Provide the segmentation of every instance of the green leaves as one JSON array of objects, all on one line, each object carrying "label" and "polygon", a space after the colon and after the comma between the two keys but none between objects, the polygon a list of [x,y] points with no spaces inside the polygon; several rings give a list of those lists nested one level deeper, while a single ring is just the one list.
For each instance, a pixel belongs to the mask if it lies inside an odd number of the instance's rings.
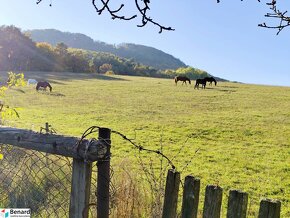
[{"label": "green leaves", "polygon": [[22,73],[17,74],[13,72],[8,72],[8,78],[7,83],[8,87],[14,86],[19,87],[19,86],[23,86],[27,83],[26,82],[24,78],[24,74]]},{"label": "green leaves", "polygon": [[20,117],[18,111],[22,109],[20,108],[12,108],[8,105],[5,105],[4,101],[2,100],[5,96],[6,92],[8,89],[8,88],[13,86],[18,87],[24,86],[26,83],[25,79],[24,78],[24,74],[22,73],[17,74],[13,72],[8,72],[8,75],[7,86],[4,86],[0,87],[0,122],[1,122],[6,119],[9,118],[17,117],[18,118]]}]

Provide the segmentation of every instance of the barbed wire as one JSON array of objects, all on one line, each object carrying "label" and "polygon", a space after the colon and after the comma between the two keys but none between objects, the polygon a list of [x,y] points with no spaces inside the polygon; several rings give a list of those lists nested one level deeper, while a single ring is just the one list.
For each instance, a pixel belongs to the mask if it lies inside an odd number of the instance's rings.
[{"label": "barbed wire", "polygon": [[[158,155],[159,155],[167,160],[169,165],[173,168],[171,169],[176,169],[176,167],[170,159],[169,157],[159,150],[150,149],[146,148],[143,146],[136,143],[131,139],[129,138],[124,134],[118,131],[114,130],[111,129],[111,133],[115,134],[119,136],[123,139],[130,143],[132,145],[137,149],[140,151],[145,151],[150,153],[154,153]],[[81,137],[76,146],[77,152],[79,148],[79,146],[84,139],[91,134],[96,133],[99,129],[103,128],[99,126],[92,126],[85,130]],[[104,139],[102,140],[106,140],[108,139]]]},{"label": "barbed wire", "polygon": [[[0,171],[0,190],[1,202],[3,199],[3,206],[11,206],[11,201],[17,205],[30,207],[29,203],[31,203],[35,214],[39,217],[45,217],[49,216],[58,217],[65,217],[69,207],[69,200],[71,185],[70,180],[72,173],[72,159],[56,155],[35,151],[18,148],[12,146],[0,145],[0,153],[4,153],[4,160],[1,160]],[[150,186],[151,192],[145,194],[153,196],[156,201],[151,204],[151,209],[154,214],[160,214],[164,192],[164,176],[169,166],[176,171],[176,166],[173,162],[180,154],[190,137],[187,138],[183,144],[178,150],[177,154],[171,159],[163,153],[163,138],[160,139],[160,149],[149,149],[135,142],[136,138],[136,129],[134,139],[130,138],[124,134],[115,130],[111,130],[111,133],[120,137],[138,150],[139,158],[143,171]],[[120,186],[120,183],[114,184],[113,179],[115,173],[113,167],[110,168],[110,181],[108,181],[110,188],[110,199],[115,199],[110,202],[110,213],[117,208],[122,200],[120,196],[120,192],[124,193],[129,190],[126,203],[129,204],[130,198],[133,197],[135,202],[139,203],[137,182],[133,180],[129,171],[124,170],[129,180],[125,183],[125,187]],[[82,213],[96,214],[96,204],[98,196],[97,193],[97,173],[93,173],[91,183],[91,199]],[[156,154],[160,159],[160,174],[155,172],[156,168],[153,160],[153,156],[150,156],[149,165],[143,161],[140,154],[144,152]],[[82,141],[91,134],[98,132],[102,127],[98,126],[92,126],[85,130],[80,139],[75,146],[77,150]],[[46,128],[43,128],[47,134],[52,134],[57,131],[50,131],[51,126],[46,122]],[[130,212],[139,213],[139,209],[134,208],[134,201]],[[85,149],[88,150],[92,141],[97,139],[89,139]],[[103,139],[99,137],[100,143],[109,143],[108,139]],[[93,167],[93,172],[97,170],[98,161]],[[188,166],[192,160],[192,157],[183,168],[182,170]],[[23,199],[24,203],[20,205],[17,199]],[[163,165],[163,159],[168,162]],[[105,157],[110,159],[110,156]]]}]

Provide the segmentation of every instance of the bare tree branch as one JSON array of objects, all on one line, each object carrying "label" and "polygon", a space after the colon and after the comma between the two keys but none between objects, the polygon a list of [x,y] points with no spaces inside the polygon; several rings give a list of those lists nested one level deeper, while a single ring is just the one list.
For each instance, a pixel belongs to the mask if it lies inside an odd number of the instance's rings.
[{"label": "bare tree branch", "polygon": [[[272,26],[267,25],[266,23],[258,24],[259,27],[275,29],[278,29],[277,35],[286,27],[290,26],[290,17],[285,15],[287,14],[287,11],[282,12],[278,9],[277,8],[277,2],[276,0],[272,0],[271,2],[266,3],[266,5],[269,5],[272,12],[270,13],[268,13],[264,16],[269,18],[280,19],[279,24]],[[220,0],[217,0],[217,3],[220,3]],[[260,0],[257,1],[260,2]],[[240,0],[242,1],[244,0]]]},{"label": "bare tree branch", "polygon": [[267,25],[266,23],[260,24],[258,26],[266,28],[277,29],[278,29],[277,35],[286,27],[290,26],[290,17],[285,15],[287,14],[287,11],[282,12],[278,9],[277,8],[276,3],[277,5],[277,1],[276,0],[272,0],[272,2],[266,4],[270,6],[270,10],[272,10],[272,13],[268,13],[264,16],[267,17],[272,18],[280,20],[278,25],[272,26]]},{"label": "bare tree branch", "polygon": [[106,2],[103,0],[99,0],[103,5],[103,7],[99,9],[96,5],[96,0],[92,0],[92,3],[98,14],[101,15],[102,13],[105,9],[109,12],[112,17],[112,19],[117,19],[115,18],[122,20],[131,20],[137,17],[137,15],[134,15],[130,17],[120,16],[117,14],[124,6],[124,4],[121,4],[119,8],[115,10],[111,10],[109,6],[109,4],[108,6],[110,0],[106,0]]},{"label": "bare tree branch", "polygon": [[[136,18],[141,15],[141,24],[137,27],[143,27],[150,23],[159,27],[159,33],[162,33],[163,30],[174,31],[175,29],[168,27],[162,25],[149,16],[148,15],[150,9],[149,4],[150,6],[150,0],[134,0],[137,11],[137,13],[130,16],[119,15],[120,13],[125,6],[124,4],[121,4],[118,9],[112,10],[109,4],[111,0],[92,0],[92,4],[98,14],[101,15],[104,11],[108,11],[112,18],[113,19],[117,19],[124,20],[128,21]],[[276,6],[278,0],[267,0],[271,2],[266,2],[266,5],[270,6],[271,13],[267,13],[264,17],[272,18],[280,20],[279,24],[272,26],[265,23],[260,24],[257,26],[265,28],[278,29],[277,35],[286,27],[290,26],[290,18],[287,14],[287,11],[281,12]],[[37,5],[44,0],[36,0]],[[98,7],[96,2],[98,2],[102,7]],[[221,2],[221,0],[217,0],[217,4]],[[256,1],[261,2],[260,0]]]},{"label": "bare tree branch", "polygon": [[143,27],[149,22],[153,24],[158,26],[160,29],[159,33],[162,33],[162,30],[169,30],[174,31],[175,29],[170,28],[172,27],[167,27],[163,26],[158,23],[154,21],[149,16],[148,18],[147,14],[146,14],[148,10],[150,10],[149,6],[150,0],[143,0],[144,4],[144,6],[142,9],[140,6],[138,0],[135,0],[135,4],[139,12],[142,16],[142,24],[137,26],[139,27]]}]

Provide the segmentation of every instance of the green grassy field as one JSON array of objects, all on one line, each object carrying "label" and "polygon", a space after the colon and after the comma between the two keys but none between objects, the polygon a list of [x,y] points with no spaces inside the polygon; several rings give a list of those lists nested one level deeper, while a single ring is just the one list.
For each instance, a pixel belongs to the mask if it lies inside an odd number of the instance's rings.
[{"label": "green grassy field", "polygon": [[[53,87],[53,93],[37,93],[34,87],[13,88],[9,90],[6,100],[9,105],[23,108],[19,111],[20,119],[12,118],[6,121],[6,125],[36,130],[48,122],[61,134],[79,136],[88,128],[93,125],[104,126],[121,132],[131,138],[135,138],[137,143],[149,148],[158,149],[162,141],[164,153],[173,159],[179,171],[189,162],[188,166],[182,173],[182,177],[190,174],[200,177],[202,192],[207,184],[218,184],[224,188],[224,204],[226,204],[228,190],[234,188],[248,192],[250,196],[249,202],[249,217],[256,217],[260,199],[264,197],[282,200],[282,217],[290,217],[290,88],[232,83],[219,83],[216,87],[212,86],[204,90],[196,90],[193,85],[174,85],[174,80],[123,76],[102,76],[66,73],[25,73],[26,78],[46,79],[50,81]],[[112,140],[112,160],[115,165],[124,159],[133,158],[137,151],[129,144],[114,134]],[[223,209],[223,215],[227,210]],[[146,157],[151,158],[148,153]]]}]

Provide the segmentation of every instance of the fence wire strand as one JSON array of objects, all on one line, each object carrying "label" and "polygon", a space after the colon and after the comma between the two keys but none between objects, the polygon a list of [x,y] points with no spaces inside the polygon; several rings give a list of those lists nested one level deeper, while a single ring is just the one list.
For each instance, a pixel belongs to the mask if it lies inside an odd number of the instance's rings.
[{"label": "fence wire strand", "polygon": [[[31,208],[33,217],[69,217],[69,212],[72,172],[72,158],[19,148],[9,145],[0,145],[0,152],[4,157],[0,162],[0,208]],[[131,139],[119,131],[111,130],[111,133],[120,137],[131,145],[138,151],[136,157],[145,177],[136,178],[128,167],[123,163],[115,165],[110,169],[110,212],[112,217],[124,217],[128,212],[131,217],[141,216],[144,211],[140,209],[143,205],[146,198],[151,198],[156,200],[151,209],[155,215],[159,216],[161,211],[164,188],[166,169],[170,168],[176,170],[176,165],[173,164],[173,160],[180,154],[182,148],[179,149],[177,154],[171,159],[163,153],[162,138],[159,150],[149,149],[135,142],[136,140],[136,131],[135,138]],[[96,217],[97,189],[97,164],[93,164],[91,183],[90,202],[83,212],[89,211],[89,217]],[[155,154],[160,165],[158,168],[160,172],[155,172],[155,166],[151,155],[149,163],[143,161],[141,155],[142,151]],[[85,131],[74,148],[78,151],[79,146],[84,139],[90,135],[98,132],[101,127],[97,126],[92,126]],[[151,193],[149,193],[143,183],[137,183],[142,179],[146,179],[151,189]],[[107,139],[98,138],[105,143],[108,143]],[[182,172],[187,167],[190,161],[182,168]],[[110,155],[105,158],[110,160]],[[89,143],[86,149],[89,150]],[[184,144],[188,141],[188,137]],[[117,207],[122,208],[116,210]]]}]

